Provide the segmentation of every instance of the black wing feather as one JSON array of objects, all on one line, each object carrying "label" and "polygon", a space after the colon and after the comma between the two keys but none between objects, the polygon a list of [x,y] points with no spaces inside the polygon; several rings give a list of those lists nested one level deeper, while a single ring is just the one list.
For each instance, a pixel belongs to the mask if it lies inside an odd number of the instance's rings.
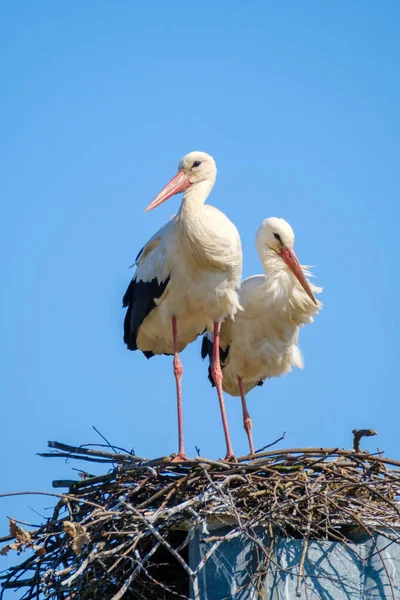
[{"label": "black wing feather", "polygon": [[143,246],[137,255],[135,259],[135,264],[136,264],[142,254],[145,247],[146,246]]},{"label": "black wing feather", "polygon": [[[130,351],[137,350],[137,336],[139,328],[143,321],[156,306],[155,300],[161,297],[165,290],[169,282],[169,276],[165,281],[161,282],[156,278],[148,282],[138,281],[134,279],[131,281],[123,298],[123,307],[127,307],[127,310],[124,321],[124,341]],[[150,351],[143,352],[148,359],[155,355]]]}]

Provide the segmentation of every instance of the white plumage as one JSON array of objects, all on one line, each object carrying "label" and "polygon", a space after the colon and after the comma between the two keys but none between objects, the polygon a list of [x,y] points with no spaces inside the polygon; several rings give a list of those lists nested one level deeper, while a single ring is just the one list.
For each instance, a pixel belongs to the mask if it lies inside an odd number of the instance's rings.
[{"label": "white plumage", "polygon": [[[221,327],[220,342],[223,376],[223,389],[232,396],[242,396],[245,426],[248,433],[252,454],[254,450],[251,437],[251,423],[246,407],[244,395],[268,378],[282,375],[291,371],[293,367],[303,368],[303,359],[298,343],[300,327],[313,322],[313,317],[319,312],[321,305],[314,297],[314,293],[320,293],[322,289],[311,284],[306,280],[306,275],[310,276],[309,271],[299,265],[293,250],[294,234],[289,224],[282,219],[270,218],[264,221],[257,232],[256,246],[266,274],[248,277],[242,282],[239,299],[244,310],[236,315],[235,320],[227,319]],[[206,345],[210,353],[211,339],[206,333],[208,340],[203,342],[203,357],[206,353]]]},{"label": "white plumage", "polygon": [[[215,183],[216,167],[212,157],[202,152],[191,152],[180,161],[177,175],[170,181],[146,209],[151,210],[176,193],[184,191],[183,199],[178,213],[151,238],[139,254],[136,261],[137,268],[131,283],[125,295],[123,303],[128,309],[125,317],[124,338],[129,350],[141,349],[148,358],[156,354],[174,354],[174,370],[177,381],[178,413],[180,409],[180,379],[182,371],[178,353],[207,329],[218,336],[220,323],[228,316],[232,319],[240,306],[237,291],[240,285],[242,262],[241,242],[237,229],[223,213],[216,208],[203,205]],[[225,419],[221,387],[221,408],[228,448],[227,455],[232,454]],[[180,444],[179,457],[184,459],[183,436],[180,423]],[[215,365],[217,380],[219,365]]]},{"label": "white plumage", "polygon": [[240,285],[241,261],[241,247],[239,235],[235,227],[223,213],[213,206],[193,206],[194,210],[183,210],[183,203],[189,201],[184,198],[180,211],[150,239],[137,262],[137,269],[133,279],[139,282],[151,282],[155,277],[159,283],[169,281],[161,297],[155,299],[156,307],[148,315],[138,329],[137,344],[139,349],[157,354],[174,354],[171,320],[174,315],[178,320],[178,348],[180,352],[207,329],[213,331],[213,321],[222,322],[226,316],[233,318],[239,306],[237,290]]}]

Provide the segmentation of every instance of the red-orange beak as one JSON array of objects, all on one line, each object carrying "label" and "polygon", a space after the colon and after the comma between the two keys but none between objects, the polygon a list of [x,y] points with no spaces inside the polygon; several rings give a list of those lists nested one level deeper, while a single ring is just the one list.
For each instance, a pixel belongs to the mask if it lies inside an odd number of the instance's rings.
[{"label": "red-orange beak", "polygon": [[145,213],[155,208],[168,199],[172,196],[187,189],[191,184],[189,180],[189,176],[182,170],[179,170],[178,172],[152,201],[146,208]]},{"label": "red-orange beak", "polygon": [[312,291],[309,283],[306,278],[293,249],[285,247],[281,250],[280,255],[288,266],[312,301],[317,305],[318,305],[317,301]]}]

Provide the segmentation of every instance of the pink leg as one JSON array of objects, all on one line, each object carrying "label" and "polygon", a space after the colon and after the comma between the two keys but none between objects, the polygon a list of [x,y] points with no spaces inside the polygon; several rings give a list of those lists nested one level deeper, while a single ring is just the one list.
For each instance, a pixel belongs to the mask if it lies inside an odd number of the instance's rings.
[{"label": "pink leg", "polygon": [[255,454],[253,441],[252,434],[252,422],[250,416],[248,412],[243,386],[242,378],[238,375],[238,384],[241,397],[243,414],[243,420],[244,428],[247,434],[249,442],[250,450],[250,456]]},{"label": "pink leg", "polygon": [[214,322],[213,343],[213,358],[211,370],[212,374],[217,390],[221,413],[227,449],[226,460],[229,460],[235,458],[231,444],[226,413],[222,387],[222,382],[223,376],[220,364],[219,343],[219,335],[220,325],[218,322]]},{"label": "pink leg", "polygon": [[183,368],[180,359],[178,350],[178,346],[177,323],[175,315],[172,319],[173,340],[174,352],[173,366],[176,382],[177,402],[178,424],[179,450],[178,455],[172,460],[176,462],[187,459],[184,449],[183,429],[182,406],[181,377],[182,379]]}]

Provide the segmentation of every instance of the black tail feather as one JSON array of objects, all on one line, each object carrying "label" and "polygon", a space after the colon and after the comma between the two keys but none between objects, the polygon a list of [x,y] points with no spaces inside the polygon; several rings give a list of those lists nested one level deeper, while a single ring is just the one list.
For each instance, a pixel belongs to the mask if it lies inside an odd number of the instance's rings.
[{"label": "black tail feather", "polygon": [[212,361],[213,349],[213,342],[209,339],[207,335],[204,335],[203,337],[201,351],[201,356],[203,360],[208,356]]},{"label": "black tail feather", "polygon": [[[212,361],[213,355],[213,341],[206,335],[203,336],[201,351],[201,356],[203,360],[208,356],[209,357],[208,378],[212,386],[215,387],[215,383],[212,375],[211,368]],[[229,354],[230,345],[224,351],[220,346],[219,350],[221,367],[223,371],[223,369]]]}]

